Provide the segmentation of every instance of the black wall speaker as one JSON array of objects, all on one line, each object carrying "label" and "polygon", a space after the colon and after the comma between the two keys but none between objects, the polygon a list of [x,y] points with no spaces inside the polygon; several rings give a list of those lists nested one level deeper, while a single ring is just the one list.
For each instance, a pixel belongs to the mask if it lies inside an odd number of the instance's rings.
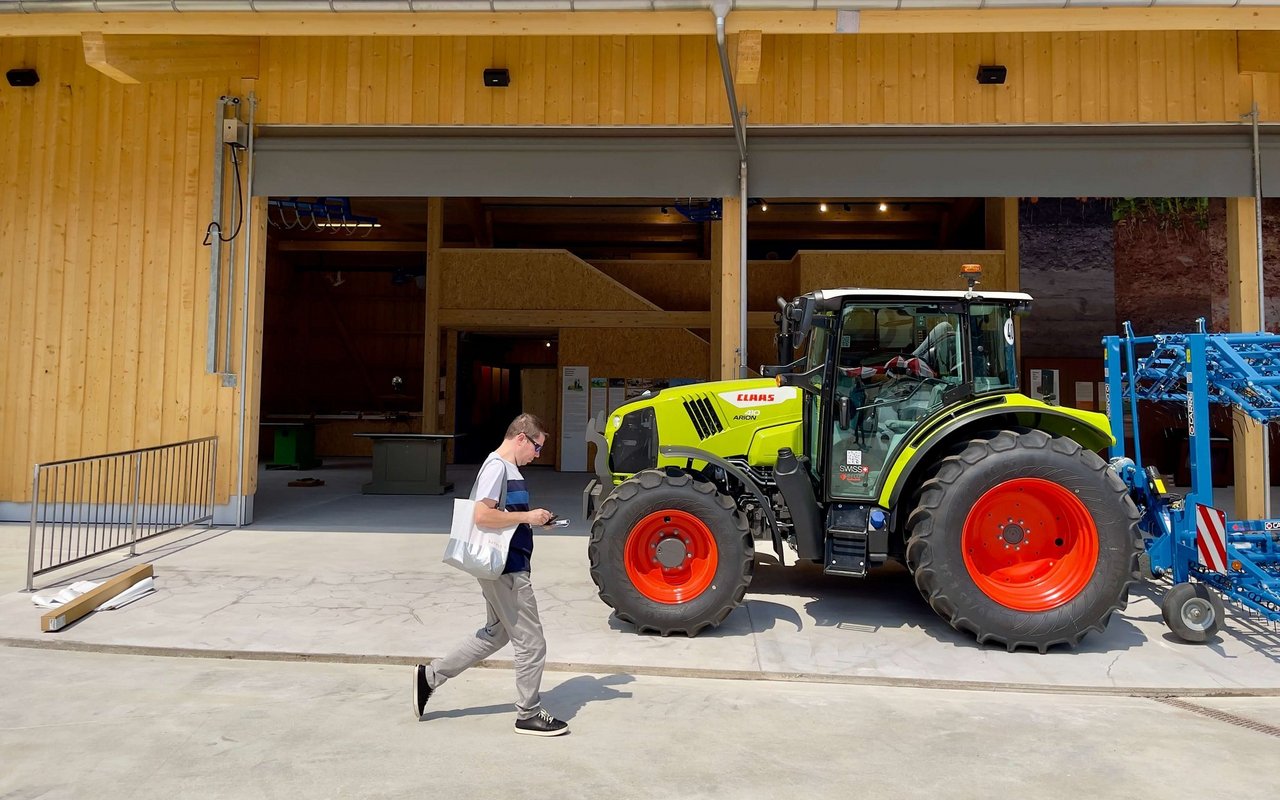
[{"label": "black wall speaker", "polygon": [[483,74],[484,84],[489,87],[507,87],[510,83],[510,77],[508,69],[504,68],[486,68]]},{"label": "black wall speaker", "polygon": [[1007,68],[1002,65],[991,65],[989,66],[979,66],[977,73],[977,82],[981,84],[1004,84],[1007,76]]},{"label": "black wall speaker", "polygon": [[39,77],[35,69],[27,68],[20,68],[7,71],[6,76],[9,85],[16,87],[28,87],[35,86],[39,81]]}]

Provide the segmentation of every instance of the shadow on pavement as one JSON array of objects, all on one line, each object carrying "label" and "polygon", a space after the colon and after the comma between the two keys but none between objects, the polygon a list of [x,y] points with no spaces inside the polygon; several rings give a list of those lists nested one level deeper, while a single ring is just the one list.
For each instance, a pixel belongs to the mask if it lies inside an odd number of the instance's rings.
[{"label": "shadow on pavement", "polygon": [[[1224,658],[1231,658],[1223,645],[1226,638],[1237,641],[1274,662],[1280,663],[1280,632],[1275,624],[1239,605],[1227,602],[1225,623],[1219,633],[1202,643],[1186,642],[1166,629],[1162,638],[1171,645],[1192,648],[1207,648]],[[1147,598],[1159,609],[1164,596],[1170,585],[1167,581],[1147,580],[1131,586],[1131,597]],[[1157,612],[1142,618],[1164,625],[1162,615]]]},{"label": "shadow on pavement", "polygon": [[558,718],[570,721],[587,703],[632,698],[632,692],[622,691],[614,687],[632,682],[636,679],[630,674],[615,673],[603,676],[581,675],[562,682],[551,689],[542,693],[544,701],[551,713]]},{"label": "shadow on pavement", "polygon": [[[955,630],[932,610],[920,594],[906,568],[894,561],[874,569],[862,579],[825,575],[818,564],[801,563],[783,567],[773,556],[760,555],[745,599],[746,620],[736,611],[719,627],[702,632],[699,637],[727,637],[749,635],[770,630],[782,621],[801,631],[807,625],[871,633],[883,629],[916,629],[941,643],[957,647],[1005,651],[1003,645],[980,645],[969,633]],[[1107,653],[1139,647],[1148,640],[1142,631],[1123,615],[1113,615],[1105,632],[1088,634],[1076,648],[1054,647],[1054,653]],[[772,595],[804,599],[803,611],[763,598]],[[635,627],[612,617],[609,625],[618,631],[634,632]]]},{"label": "shadow on pavement", "polygon": [[[571,678],[542,693],[544,704],[553,715],[562,720],[571,720],[587,703],[632,698],[632,692],[619,690],[613,687],[634,681],[634,676],[626,674],[613,674],[604,676],[584,675]],[[494,714],[513,714],[515,709],[512,703],[499,704],[426,712],[420,721],[439,719],[451,719]]]}]

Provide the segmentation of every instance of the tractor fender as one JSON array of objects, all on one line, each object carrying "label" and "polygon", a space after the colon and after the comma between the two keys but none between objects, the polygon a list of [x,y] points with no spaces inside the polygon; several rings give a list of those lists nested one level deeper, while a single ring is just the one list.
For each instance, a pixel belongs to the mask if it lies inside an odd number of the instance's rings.
[{"label": "tractor fender", "polygon": [[663,445],[658,448],[661,455],[674,458],[683,458],[701,461],[718,466],[737,479],[752,493],[761,507],[769,528],[774,548],[780,561],[783,561],[783,549],[780,531],[770,502],[753,479],[741,469],[721,457],[701,449],[683,446]]},{"label": "tractor fender", "polygon": [[[1115,444],[1110,430],[1092,425],[1076,416],[1038,404],[1025,406],[1005,402],[964,413],[954,414],[925,429],[911,442],[914,452],[898,472],[884,506],[888,508],[896,508],[904,489],[911,484],[910,477],[925,464],[931,462],[936,447],[962,428],[981,428],[983,420],[1017,415],[1028,419],[1018,421],[1018,425],[1032,428],[1072,439],[1088,450],[1100,450]],[[996,427],[1009,427],[1006,423]]]}]

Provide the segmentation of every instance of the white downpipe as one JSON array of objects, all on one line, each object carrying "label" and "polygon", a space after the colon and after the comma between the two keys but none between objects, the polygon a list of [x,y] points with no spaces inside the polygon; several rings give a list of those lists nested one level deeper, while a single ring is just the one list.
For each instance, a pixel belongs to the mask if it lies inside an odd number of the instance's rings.
[{"label": "white downpipe", "polygon": [[729,63],[725,35],[725,18],[732,6],[731,0],[718,0],[712,7],[716,17],[716,40],[730,114],[740,158],[739,169],[740,283],[739,287],[740,313],[737,377],[744,379],[747,375],[747,231],[746,227],[747,219],[748,193],[747,146],[745,126],[738,106],[731,68]]},{"label": "white downpipe", "polygon": [[241,340],[238,387],[239,395],[239,407],[236,458],[237,527],[243,527],[246,523],[244,484],[244,458],[245,454],[247,397],[247,378],[249,350],[250,293],[253,233],[254,227],[251,216],[253,183],[254,125],[256,106],[256,95],[250,91],[248,98],[247,142],[245,164],[244,231],[244,267],[242,271],[242,311]]}]

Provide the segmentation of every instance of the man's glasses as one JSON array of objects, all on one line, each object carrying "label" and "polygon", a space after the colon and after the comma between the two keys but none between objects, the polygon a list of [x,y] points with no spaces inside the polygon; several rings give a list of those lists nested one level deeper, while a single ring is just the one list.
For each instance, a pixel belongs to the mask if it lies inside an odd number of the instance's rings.
[{"label": "man's glasses", "polygon": [[523,434],[528,442],[533,445],[536,455],[540,455],[543,449],[545,442],[542,444],[537,443],[532,436],[527,433]]}]

